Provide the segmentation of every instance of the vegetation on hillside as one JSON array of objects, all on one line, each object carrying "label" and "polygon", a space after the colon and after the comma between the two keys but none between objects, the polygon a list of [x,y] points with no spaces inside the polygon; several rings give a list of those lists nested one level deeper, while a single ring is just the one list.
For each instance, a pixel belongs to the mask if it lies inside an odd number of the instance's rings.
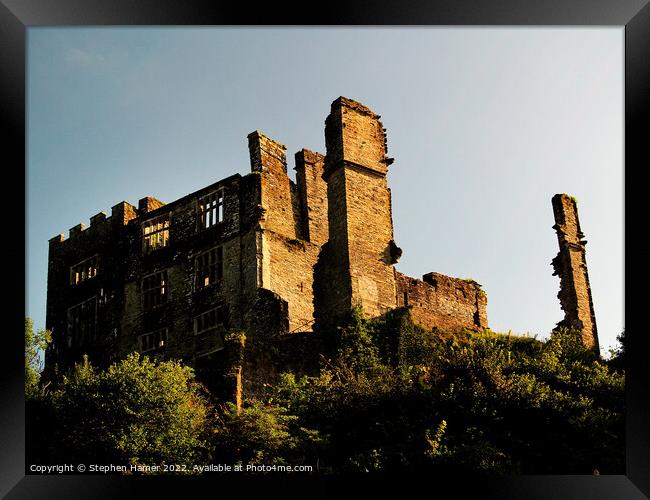
[{"label": "vegetation on hillside", "polygon": [[418,471],[547,474],[624,474],[624,375],[621,365],[622,349],[608,362],[583,348],[575,331],[561,330],[545,341],[490,332],[428,332],[413,324],[405,310],[395,310],[382,319],[364,320],[359,310],[352,310],[348,321],[336,331],[338,348],[332,356],[322,359],[318,376],[301,376],[286,372],[262,395],[248,394],[240,414],[233,403],[215,400],[196,380],[192,369],[170,361],[154,363],[136,353],[105,371],[95,370],[87,360],[47,390],[28,393],[28,435],[28,463],[52,463],[91,460],[95,463],[187,464],[208,463],[283,465],[310,465],[319,473]]}]

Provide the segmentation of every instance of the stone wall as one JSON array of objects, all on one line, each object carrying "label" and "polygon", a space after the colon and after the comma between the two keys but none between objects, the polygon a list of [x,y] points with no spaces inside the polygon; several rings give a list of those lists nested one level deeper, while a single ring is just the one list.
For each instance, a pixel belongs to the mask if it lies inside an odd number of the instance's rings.
[{"label": "stone wall", "polygon": [[288,302],[289,326],[289,332],[311,331],[313,325],[314,317],[313,289],[314,269],[320,250],[320,246],[304,240],[290,239],[276,233],[265,231],[264,243],[268,246],[270,267],[268,288]]},{"label": "stone wall", "polygon": [[390,193],[387,188],[386,178],[368,174],[353,167],[346,168],[346,195],[350,269],[352,284],[352,304],[361,303],[365,313],[372,317],[384,314],[389,309],[395,307],[395,283],[391,245],[393,234],[390,210]]},{"label": "stone wall", "polygon": [[326,169],[337,168],[343,160],[374,170],[379,174],[386,175],[391,160],[386,157],[387,145],[385,130],[379,120],[380,116],[358,102],[344,97],[340,97],[332,103],[330,114],[326,120],[326,127],[325,131],[327,152],[326,163]]},{"label": "stone wall", "polygon": [[292,238],[301,237],[300,231],[301,221],[296,219],[298,209],[297,204],[298,193],[292,182],[287,175],[286,156],[286,147],[256,131],[248,135],[251,164],[251,171],[260,175],[261,186],[259,202],[263,211],[263,216],[260,220],[261,227]]},{"label": "stone wall", "polygon": [[138,212],[141,214],[145,214],[161,207],[166,204],[154,197],[148,196],[147,197],[140,199],[138,205]]},{"label": "stone wall", "polygon": [[[169,329],[164,349],[152,352],[152,356],[190,360],[220,346],[222,334],[229,328],[242,328],[245,309],[250,309],[256,297],[255,264],[255,250],[246,238],[252,231],[242,232],[243,222],[251,223],[240,219],[240,210],[245,217],[255,217],[256,210],[249,205],[256,200],[243,194],[239,175],[234,175],[166,205],[152,197],[140,199],[140,210],[125,202],[113,207],[111,218],[99,213],[91,218],[91,227],[83,231],[83,225],[74,226],[67,240],[61,235],[51,240],[48,275],[48,308],[46,326],[53,331],[54,345],[46,355],[46,369],[51,370],[56,362],[62,368],[88,354],[95,364],[103,366],[135,350],[140,350],[138,336],[163,328]],[[96,334],[93,340],[82,344],[68,343],[68,308],[94,297],[97,299]],[[223,250],[223,279],[206,287],[196,287],[195,259],[200,253],[218,246]],[[145,254],[142,241],[143,222],[168,214],[170,222],[169,245]],[[206,229],[199,224],[198,201],[201,197],[221,189],[224,194],[224,220]],[[159,271],[167,272],[167,301],[149,311],[143,309],[143,278]],[[194,335],[194,317],[216,306],[223,306],[223,325],[209,335]],[[70,267],[94,255],[99,259],[97,275],[76,285],[70,283]],[[247,194],[255,191],[249,180],[243,183]]]},{"label": "stone wall", "polygon": [[[293,332],[310,330],[314,321],[313,286],[313,275],[322,239],[326,237],[327,223],[323,220],[327,205],[324,199],[325,184],[321,177],[323,161],[322,155],[303,150],[296,155],[298,184],[288,178],[283,145],[255,131],[249,138],[252,172],[259,172],[259,188],[262,211],[257,230],[257,256],[258,288],[269,290],[288,303],[288,331]],[[309,241],[312,234],[316,242]]]},{"label": "stone wall", "polygon": [[365,314],[371,317],[381,315],[394,306],[396,292],[393,265],[396,261],[391,208],[391,200],[386,178],[387,166],[393,161],[386,157],[386,140],[383,127],[376,114],[357,102],[344,98],[339,98],[332,103],[331,112],[326,121],[326,155],[324,177],[328,184],[329,238],[329,249],[332,264],[341,268],[335,274],[335,284],[340,291],[352,293],[348,300],[342,297],[340,314],[351,306],[362,306]]},{"label": "stone wall", "polygon": [[556,231],[559,245],[559,252],[552,262],[554,274],[560,276],[560,291],[558,295],[565,317],[557,326],[574,328],[581,332],[583,344],[598,351],[599,346],[595,316],[588,275],[585,253],[586,242],[580,227],[575,199],[565,194],[556,194],[552,199],[555,222],[553,227]]},{"label": "stone wall", "polygon": [[[250,174],[231,176],[167,204],[150,196],[140,199],[137,208],[125,201],[114,206],[110,217],[100,213],[92,217],[88,230],[81,224],[71,228],[69,239],[58,236],[50,240],[47,327],[54,331],[54,347],[46,354],[46,370],[58,363],[64,368],[87,352],[100,367],[139,348],[138,336],[163,328],[169,329],[166,343],[150,355],[160,358],[175,358],[202,365],[208,371],[229,357],[219,350],[228,331],[246,331],[248,371],[275,372],[293,363],[305,372],[314,366],[321,344],[332,339],[306,333],[314,329],[324,332],[354,305],[360,305],[368,317],[377,317],[396,307],[408,306],[414,319],[427,328],[487,328],[486,299],[478,284],[432,273],[418,281],[395,272],[394,265],[402,253],[393,240],[391,193],[385,176],[392,159],[387,157],[386,134],[378,115],[358,102],[340,96],[332,104],[325,131],[327,156],[304,149],[296,153],[296,183],[287,176],[286,147],[258,132],[249,133]],[[67,335],[67,310],[89,298],[97,301],[96,330],[93,338],[70,344]],[[200,287],[196,281],[196,256],[217,246],[223,251],[223,276],[219,282]],[[150,310],[143,310],[143,281],[149,274],[166,271],[167,301]],[[143,224],[161,216],[169,216],[169,245],[149,251],[143,247]],[[204,196],[223,193],[223,210],[223,219],[206,228],[199,217]],[[70,267],[91,256],[98,256],[98,275],[74,286],[70,282]],[[222,313],[220,326],[208,335],[194,335],[194,318],[217,306]]]},{"label": "stone wall", "polygon": [[329,239],[328,218],[327,183],[322,177],[324,169],[324,156],[318,153],[303,149],[295,154],[296,169],[296,181],[300,199],[301,213],[304,223],[304,238],[318,245],[323,245]]},{"label": "stone wall", "polygon": [[[241,300],[243,287],[254,285],[243,280],[241,274],[240,209],[240,176],[233,176],[150,212],[131,224],[129,269],[125,277],[126,302],[121,324],[120,355],[138,348],[138,336],[162,328],[168,328],[168,343],[157,356],[189,360],[213,352],[221,346],[223,334],[230,328],[240,328],[242,324],[242,309],[248,305]],[[142,254],[140,241],[143,221],[169,213],[170,220],[169,245],[148,254]],[[222,248],[223,262],[223,276],[221,281],[202,287],[197,285],[195,263],[196,259],[200,254],[218,246]],[[143,310],[143,277],[159,271],[166,271],[168,279],[168,297],[165,303],[149,311]],[[198,207],[200,198],[215,191],[223,191],[224,217],[222,221],[208,228],[203,228],[199,222]],[[223,324],[210,333],[194,335],[194,318],[215,307],[223,308]]]},{"label": "stone wall", "polygon": [[487,298],[480,285],[474,281],[455,278],[436,273],[429,273],[423,276],[423,280],[412,278],[396,271],[397,287],[397,307],[409,307],[414,322],[427,329],[437,328],[445,330],[452,330],[465,329],[478,330],[487,328]]},{"label": "stone wall", "polygon": [[[64,369],[86,353],[93,359],[106,360],[116,352],[116,326],[121,316],[124,302],[123,277],[129,248],[124,244],[128,222],[136,217],[136,208],[124,201],[113,207],[111,216],[107,218],[103,212],[91,217],[90,227],[79,224],[71,229],[67,239],[61,234],[49,241],[46,328],[52,331],[53,341],[45,354],[46,376],[53,373],[55,368]],[[95,318],[91,327],[93,334],[81,339],[72,339],[68,326],[68,312],[70,308],[87,301],[93,304]],[[94,277],[75,284],[71,283],[71,267],[93,256],[97,258],[97,272]]]},{"label": "stone wall", "polygon": [[350,276],[347,223],[347,204],[345,194],[345,173],[343,169],[339,169],[330,173],[327,179],[329,240],[322,247],[315,269],[314,298],[317,326],[326,326],[331,322],[335,322],[337,317],[346,314],[352,306],[352,286]]}]

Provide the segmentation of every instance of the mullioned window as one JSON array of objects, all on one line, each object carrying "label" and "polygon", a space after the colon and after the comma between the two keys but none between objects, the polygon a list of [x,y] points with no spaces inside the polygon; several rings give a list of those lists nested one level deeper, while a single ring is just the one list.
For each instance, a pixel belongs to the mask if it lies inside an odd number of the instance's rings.
[{"label": "mullioned window", "polygon": [[93,278],[97,275],[99,263],[99,255],[95,255],[84,260],[70,268],[70,284],[75,285]]}]

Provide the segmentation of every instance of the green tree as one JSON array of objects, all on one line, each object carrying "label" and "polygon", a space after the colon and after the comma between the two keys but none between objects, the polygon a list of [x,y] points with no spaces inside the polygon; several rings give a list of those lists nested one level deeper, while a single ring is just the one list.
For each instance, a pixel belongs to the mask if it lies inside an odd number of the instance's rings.
[{"label": "green tree", "polygon": [[251,400],[238,414],[235,405],[231,403],[224,404],[217,418],[214,435],[214,454],[220,460],[233,463],[272,465],[307,463],[314,461],[315,455],[314,451],[323,441],[318,432],[301,426],[298,421],[298,417],[289,413],[287,409],[276,404]]},{"label": "green tree", "polygon": [[610,350],[610,358],[608,362],[609,366],[617,370],[624,370],[626,361],[625,360],[628,343],[628,339],[626,336],[625,329],[617,336],[618,346]]},{"label": "green tree", "polygon": [[25,317],[25,393],[27,398],[33,398],[37,396],[39,389],[40,372],[42,369],[42,362],[40,357],[52,340],[51,333],[49,330],[41,330],[35,333],[33,330],[33,319]]},{"label": "green tree", "polygon": [[155,363],[137,353],[133,353],[125,359],[112,365],[105,371],[96,370],[85,358],[83,365],[79,363],[52,394],[52,403],[57,425],[56,432],[61,459],[122,464],[192,464],[207,456],[207,437],[211,408],[202,387],[195,381],[192,369],[175,361]]}]

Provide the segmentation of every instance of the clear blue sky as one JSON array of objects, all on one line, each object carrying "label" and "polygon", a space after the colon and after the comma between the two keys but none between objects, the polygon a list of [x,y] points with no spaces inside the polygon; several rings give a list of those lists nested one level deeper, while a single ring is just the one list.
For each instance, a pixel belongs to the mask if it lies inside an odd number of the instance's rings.
[{"label": "clear blue sky", "polygon": [[416,278],[431,271],[478,280],[488,293],[488,319],[492,330],[547,335],[562,315],[557,297],[559,281],[549,264],[558,251],[551,204],[552,194],[564,192],[577,197],[582,227],[588,241],[587,258],[601,345],[605,354],[623,327],[623,27],[606,28],[328,28],[324,29],[158,28],[28,28],[27,311],[38,329],[45,326],[48,239],[79,223],[123,200],[135,203],[148,194],[168,202],[232,174],[249,172],[246,134],[257,129],[287,145],[291,168],[294,152],[304,147],[324,152],[324,121],[332,101],[341,95],[356,99],[379,113],[388,132],[389,155],[396,158],[390,172],[396,242],[405,250],[397,269]]}]

